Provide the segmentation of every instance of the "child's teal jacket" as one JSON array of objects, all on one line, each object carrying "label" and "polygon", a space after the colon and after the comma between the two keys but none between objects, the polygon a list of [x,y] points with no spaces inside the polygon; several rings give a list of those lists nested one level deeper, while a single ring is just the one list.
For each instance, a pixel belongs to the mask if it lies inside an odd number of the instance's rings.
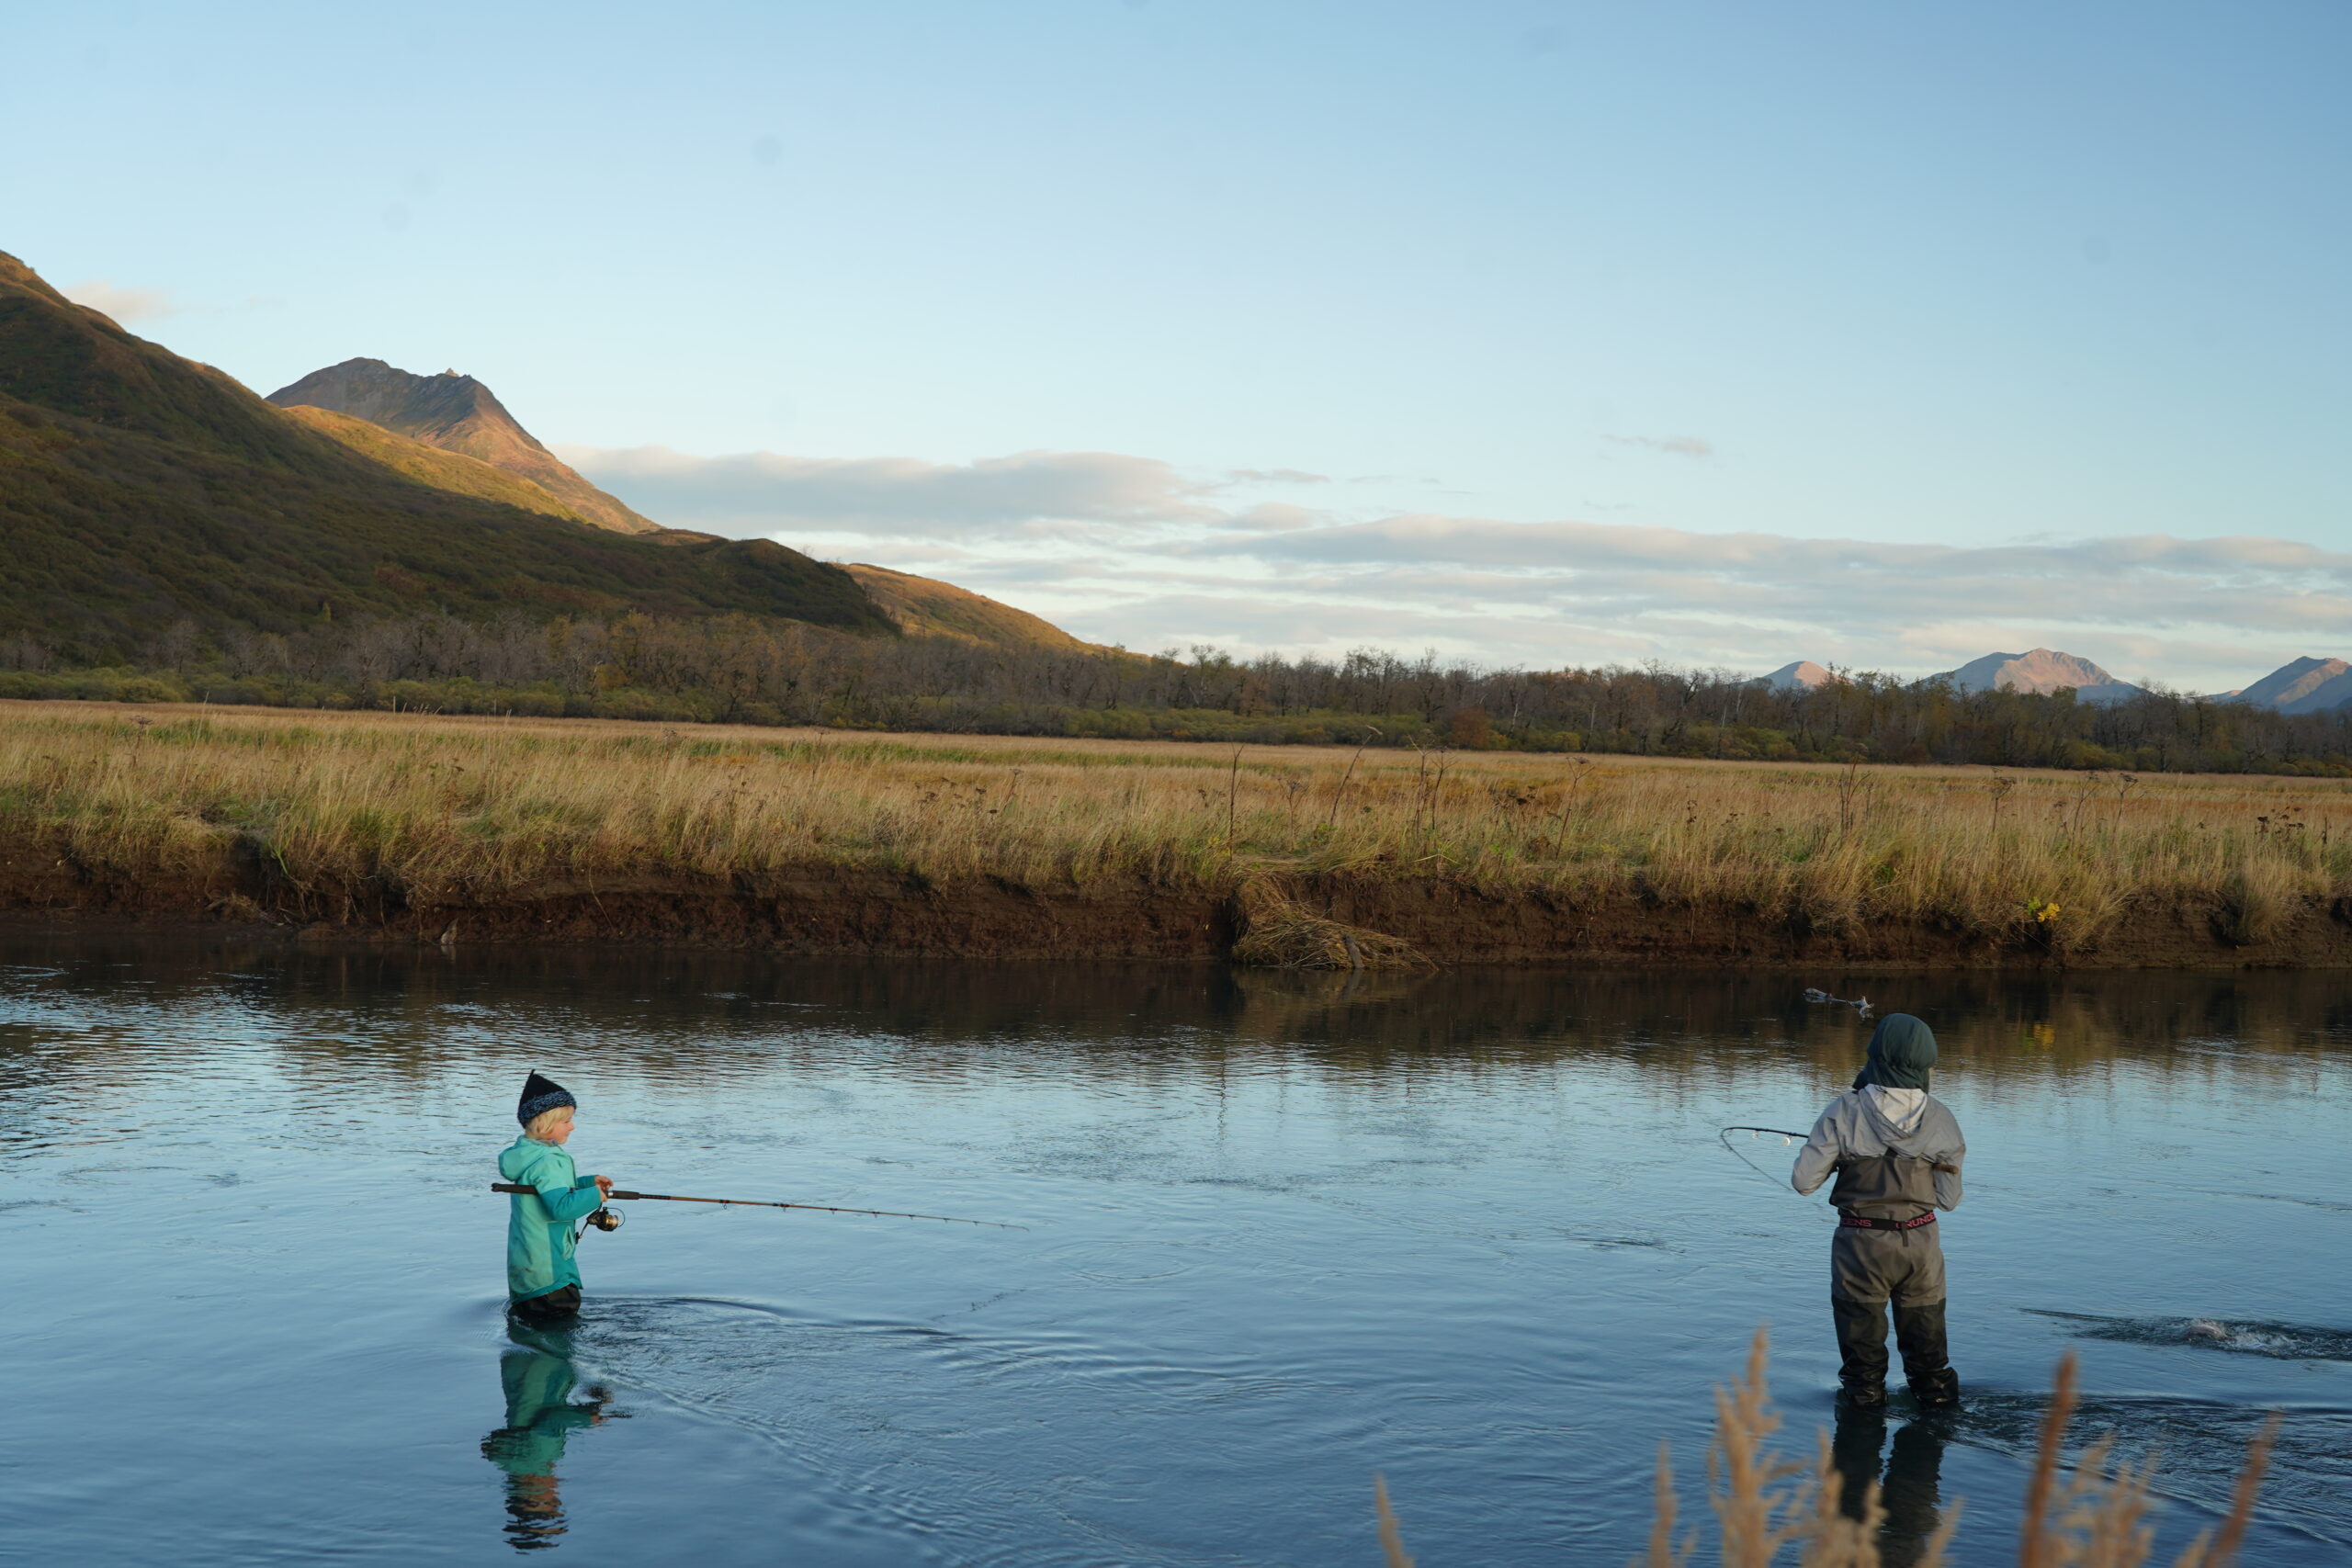
[{"label": "child's teal jacket", "polygon": [[594,1177],[577,1178],[572,1159],[561,1147],[521,1136],[500,1156],[498,1168],[506,1182],[530,1185],[535,1193],[511,1195],[507,1254],[509,1298],[522,1301],[581,1283],[573,1255],[576,1240],[571,1225],[599,1207],[601,1200]]}]

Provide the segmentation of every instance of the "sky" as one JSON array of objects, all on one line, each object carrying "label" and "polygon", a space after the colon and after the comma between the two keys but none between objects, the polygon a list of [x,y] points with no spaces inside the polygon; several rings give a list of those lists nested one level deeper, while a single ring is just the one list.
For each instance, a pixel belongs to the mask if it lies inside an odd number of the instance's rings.
[{"label": "sky", "polygon": [[0,244],[73,295],[263,392],[354,355],[475,375],[575,467],[655,519],[947,578],[1107,643],[1329,654],[1366,646],[1535,667],[1644,661],[1759,671],[1798,659],[1913,675],[2044,644],[2186,690],[2233,689],[2291,657],[2352,653],[2352,9],[2338,1],[1631,4],[999,3],[143,6],[90,1],[9,14],[0,51]]}]

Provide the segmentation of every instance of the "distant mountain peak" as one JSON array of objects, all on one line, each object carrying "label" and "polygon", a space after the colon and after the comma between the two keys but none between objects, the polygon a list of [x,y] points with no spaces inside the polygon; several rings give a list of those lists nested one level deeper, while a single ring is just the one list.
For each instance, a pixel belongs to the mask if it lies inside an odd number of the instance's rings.
[{"label": "distant mountain peak", "polygon": [[451,368],[436,376],[419,376],[370,357],[355,357],[311,373],[269,395],[268,400],[282,407],[312,406],[359,419],[423,444],[471,457],[527,479],[546,491],[582,520],[616,532],[646,535],[661,527],[592,484],[555,457],[521,425],[484,383]]},{"label": "distant mountain peak", "polygon": [[1776,690],[1815,689],[1830,682],[1834,677],[1828,669],[1814,661],[1800,660],[1785,665],[1758,679],[1757,683]]},{"label": "distant mountain peak", "polygon": [[2352,664],[2340,658],[2318,659],[2306,656],[2297,658],[2230,696],[2230,700],[2270,707],[2291,714],[2333,710],[2352,702]]},{"label": "distant mountain peak", "polygon": [[2143,688],[2120,681],[2090,660],[2039,646],[2021,653],[1994,652],[1930,679],[1948,681],[1960,692],[2005,690],[2040,694],[2073,689],[2081,702],[2117,703],[2143,694]]}]

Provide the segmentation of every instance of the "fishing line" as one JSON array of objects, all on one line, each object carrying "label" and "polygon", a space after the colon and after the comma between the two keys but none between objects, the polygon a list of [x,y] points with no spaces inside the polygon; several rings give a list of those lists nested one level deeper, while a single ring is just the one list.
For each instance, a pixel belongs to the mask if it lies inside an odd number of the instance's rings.
[{"label": "fishing line", "polygon": [[1750,1142],[1762,1134],[1781,1137],[1784,1147],[1792,1143],[1803,1144],[1810,1134],[1774,1128],[1740,1125],[1721,1128],[1717,1136],[1725,1148],[1759,1175],[1778,1185],[1781,1185],[1783,1180],[1748,1157],[1729,1136],[1732,1132],[1745,1131],[1751,1134]]},{"label": "fishing line", "polygon": [[[1783,1129],[1734,1124],[1719,1130],[1718,1137],[1723,1145],[1744,1164],[1775,1186],[1794,1192],[1786,1179],[1767,1169],[1749,1157],[1729,1135],[1735,1132],[1748,1132],[1752,1142],[1758,1135],[1772,1135],[1781,1139],[1783,1147],[1806,1142],[1810,1134]],[[1825,1218],[1831,1217],[1831,1211],[1817,1210]]]}]

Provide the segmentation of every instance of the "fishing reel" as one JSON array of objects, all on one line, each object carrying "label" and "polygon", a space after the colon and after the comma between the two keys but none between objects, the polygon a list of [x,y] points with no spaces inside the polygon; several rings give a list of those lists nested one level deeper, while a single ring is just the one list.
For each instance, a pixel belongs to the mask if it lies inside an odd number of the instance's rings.
[{"label": "fishing reel", "polygon": [[622,1226],[625,1218],[622,1213],[605,1207],[601,1207],[585,1217],[584,1226],[606,1232],[617,1232]]}]

